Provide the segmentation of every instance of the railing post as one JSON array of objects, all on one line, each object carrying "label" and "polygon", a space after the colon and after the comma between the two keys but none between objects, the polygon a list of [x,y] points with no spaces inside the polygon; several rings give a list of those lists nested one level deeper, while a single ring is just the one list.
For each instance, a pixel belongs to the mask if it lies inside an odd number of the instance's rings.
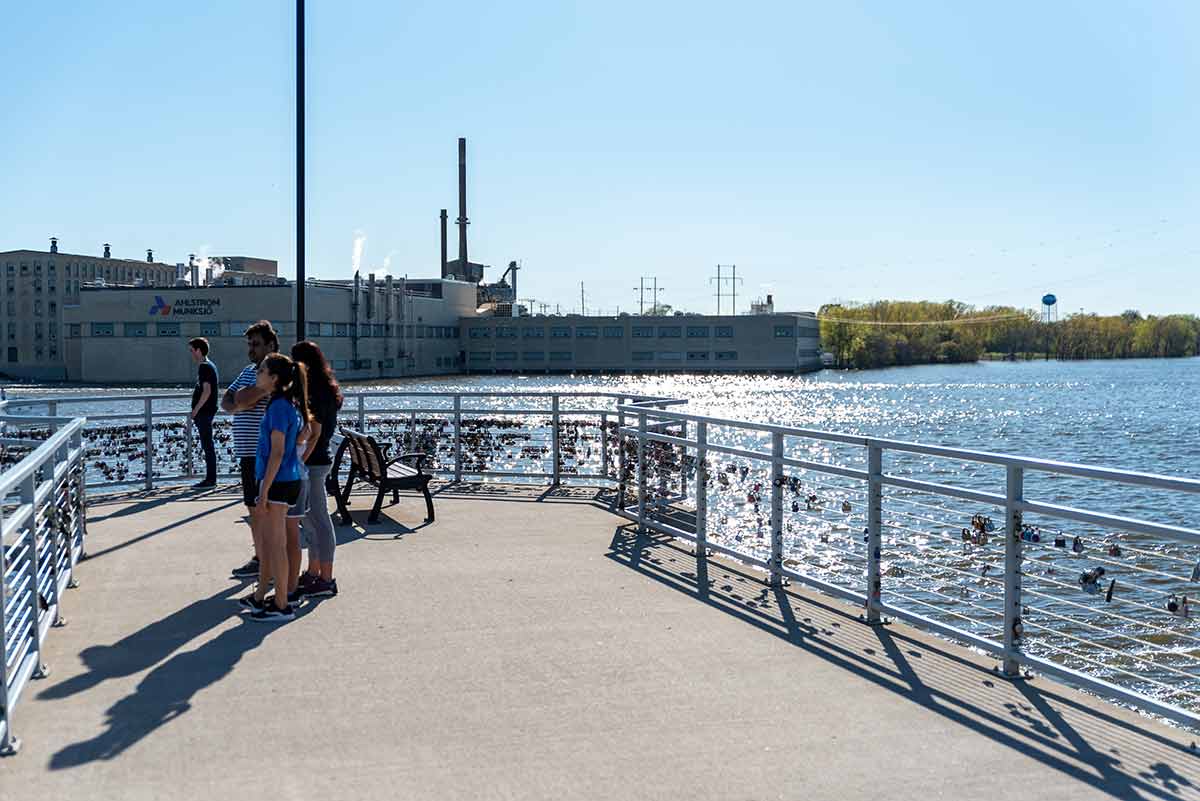
[{"label": "railing post", "polygon": [[151,398],[145,398],[144,404],[145,448],[145,481],[144,485],[146,490],[152,490],[154,485],[153,477],[154,467],[154,452],[153,429],[152,402]]},{"label": "railing post", "polygon": [[1004,653],[1002,671],[1007,678],[1019,678],[1022,628],[1022,599],[1020,565],[1023,557],[1021,536],[1022,516],[1020,505],[1023,499],[1023,467],[1009,465],[1007,469],[1006,486],[1005,531],[1004,626]]},{"label": "railing post", "polygon": [[[57,416],[57,401],[47,401],[47,413],[48,417],[53,418]],[[49,424],[50,435],[57,433],[59,427],[57,423],[52,420]]]},{"label": "railing post", "polygon": [[[13,756],[20,750],[20,740],[12,734],[11,706],[8,696],[8,689],[10,682],[7,665],[8,655],[4,645],[7,628],[5,612],[7,605],[7,582],[0,580],[0,756]],[[4,509],[0,505],[0,531],[3,530]],[[19,578],[14,576],[14,583]]]},{"label": "railing post", "polygon": [[462,482],[462,399],[460,394],[455,394],[453,406],[454,410],[454,439],[453,443],[454,453],[454,480],[456,484]]},{"label": "railing post", "polygon": [[357,397],[357,427],[358,431],[365,434],[365,396],[360,393]]},{"label": "railing post", "polygon": [[771,489],[771,513],[770,517],[771,539],[771,547],[769,583],[773,587],[778,588],[783,586],[783,498],[784,488],[782,459],[784,451],[783,433],[775,432],[772,436]]},{"label": "railing post", "polygon": [[552,482],[552,486],[558,487],[560,483],[560,436],[559,432],[560,414],[560,399],[557,393],[552,397],[552,456],[553,464],[552,473],[553,477]]},{"label": "railing post", "polygon": [[194,424],[189,411],[184,417],[186,452],[186,476],[190,478],[195,475],[194,462]]},{"label": "railing post", "polygon": [[707,421],[697,421],[696,476],[696,524],[695,528],[696,540],[696,555],[699,560],[707,557],[707,483],[708,478],[706,461],[707,449]]},{"label": "railing post", "polygon": [[601,413],[600,432],[601,470],[601,474],[606,480],[608,476],[609,458],[607,448],[607,421],[608,417],[607,413]]},{"label": "railing post", "polygon": [[868,444],[868,489],[866,545],[867,567],[867,601],[865,609],[865,622],[872,625],[881,624],[881,554],[882,532],[882,448],[875,444]]},{"label": "railing post", "polygon": [[416,440],[416,413],[414,410],[410,415],[408,434],[408,440],[407,451],[413,451],[417,448],[415,446]]},{"label": "railing post", "polygon": [[645,411],[638,411],[638,420],[637,461],[638,483],[638,516],[639,532],[645,532],[646,482],[646,470],[645,455],[646,415]]},{"label": "railing post", "polygon": [[[31,510],[29,520],[30,553],[27,562],[30,573],[30,588],[31,636],[37,653],[36,664],[33,674],[34,678],[45,678],[49,673],[49,668],[45,665],[40,622],[42,597],[39,582],[39,572],[38,511],[36,505],[36,471],[28,476],[21,484],[21,503],[29,505]],[[44,600],[49,604],[49,599]]]},{"label": "railing post", "polygon": [[625,403],[625,397],[618,396],[618,428],[616,441],[618,465],[616,509],[624,509],[627,490],[626,474],[625,431],[626,419],[625,412],[621,408]]}]

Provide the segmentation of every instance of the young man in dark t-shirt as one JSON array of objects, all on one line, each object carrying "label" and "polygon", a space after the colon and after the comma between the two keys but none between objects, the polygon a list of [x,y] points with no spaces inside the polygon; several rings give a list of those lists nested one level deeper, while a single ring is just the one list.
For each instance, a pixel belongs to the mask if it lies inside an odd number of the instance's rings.
[{"label": "young man in dark t-shirt", "polygon": [[205,338],[192,338],[188,343],[193,361],[198,367],[197,382],[192,394],[191,407],[191,419],[195,423],[204,455],[206,471],[204,480],[195,485],[198,488],[207,488],[216,486],[216,456],[213,438],[213,420],[217,409],[218,383],[218,375],[215,365],[208,359],[209,343]]}]

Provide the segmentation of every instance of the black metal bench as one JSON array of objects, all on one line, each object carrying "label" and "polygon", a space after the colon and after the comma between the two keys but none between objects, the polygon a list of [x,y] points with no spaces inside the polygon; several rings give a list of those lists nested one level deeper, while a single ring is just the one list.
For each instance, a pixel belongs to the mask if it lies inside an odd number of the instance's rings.
[{"label": "black metal bench", "polygon": [[[389,445],[381,446],[374,438],[357,431],[343,427],[339,429],[343,439],[335,458],[330,489],[336,498],[343,525],[349,525],[352,521],[348,508],[354,481],[360,480],[378,488],[378,492],[368,522],[377,522],[385,494],[391,491],[394,503],[399,503],[399,490],[415,489],[423,493],[427,509],[426,522],[433,522],[435,516],[432,498],[428,488],[432,475],[422,470],[429,456],[420,452],[404,453],[388,459]],[[349,453],[350,466],[345,485],[339,489],[336,478],[343,459]],[[404,463],[411,460],[414,464]]]}]

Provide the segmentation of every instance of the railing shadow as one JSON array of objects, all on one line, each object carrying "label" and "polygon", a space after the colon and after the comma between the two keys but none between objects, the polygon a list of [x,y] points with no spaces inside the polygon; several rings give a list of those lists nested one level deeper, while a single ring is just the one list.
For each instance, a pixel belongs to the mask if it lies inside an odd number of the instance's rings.
[{"label": "railing shadow", "polygon": [[1008,682],[983,666],[925,638],[911,637],[895,629],[867,626],[843,606],[789,590],[766,588],[761,576],[713,558],[700,560],[665,534],[638,533],[634,525],[622,525],[616,528],[607,558],[791,644],[806,653],[846,669],[861,680],[885,688],[961,726],[1061,772],[1110,797],[1175,799],[1200,787],[1200,760],[1195,752],[1161,735],[1053,690],[1024,681]]}]

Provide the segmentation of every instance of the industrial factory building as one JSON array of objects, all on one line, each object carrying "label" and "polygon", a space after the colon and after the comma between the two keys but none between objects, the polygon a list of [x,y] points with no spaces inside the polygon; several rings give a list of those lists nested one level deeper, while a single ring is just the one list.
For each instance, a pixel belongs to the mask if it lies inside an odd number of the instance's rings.
[{"label": "industrial factory building", "polygon": [[753,372],[790,373],[814,371],[821,368],[818,322],[813,314],[766,314],[715,316],[702,315],[597,317],[581,315],[463,319],[461,336],[466,357],[465,371],[475,373],[568,373]]},{"label": "industrial factory building", "polygon": [[[211,357],[225,381],[246,365],[245,328],[259,319],[269,319],[279,332],[283,348],[296,340],[295,285],[289,282],[270,286],[237,285],[171,288],[83,287],[78,304],[66,307],[64,319],[66,379],[91,383],[186,383],[193,380],[195,369],[188,357],[187,340],[198,335],[210,340]],[[443,280],[410,282],[389,279],[382,281],[309,282],[306,291],[307,336],[318,341],[343,380],[459,373],[461,361],[459,334],[462,316],[475,314],[477,287],[471,283]]]}]

